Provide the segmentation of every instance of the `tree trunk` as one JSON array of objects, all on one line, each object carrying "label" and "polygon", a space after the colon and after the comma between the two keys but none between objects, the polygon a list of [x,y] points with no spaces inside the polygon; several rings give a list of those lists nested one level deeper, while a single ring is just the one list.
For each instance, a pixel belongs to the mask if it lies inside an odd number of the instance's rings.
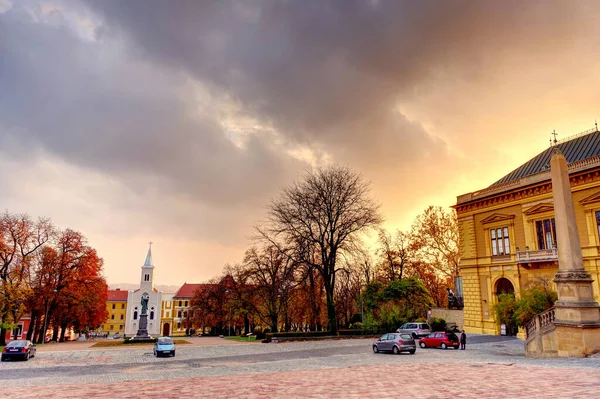
[{"label": "tree trunk", "polygon": [[47,328],[46,322],[44,321],[45,322],[40,322],[38,333],[37,343],[45,343],[45,339]]},{"label": "tree trunk", "polygon": [[277,333],[278,331],[278,315],[276,314],[271,314],[271,332],[273,333]]},{"label": "tree trunk", "polygon": [[245,313],[244,318],[244,328],[245,334],[248,334],[250,331],[250,321],[247,313],[246,315]]},{"label": "tree trunk", "polygon": [[38,317],[36,312],[32,312],[30,322],[29,328],[27,332],[26,339],[35,342],[34,339],[35,332],[37,325],[38,321]]},{"label": "tree trunk", "polygon": [[65,336],[67,328],[67,325],[61,325],[61,330],[60,335],[59,342],[64,342],[65,340]]},{"label": "tree trunk", "polygon": [[52,341],[58,341],[59,331],[59,326],[57,325],[55,326],[53,326]]},{"label": "tree trunk", "polygon": [[328,315],[328,331],[333,335],[337,335],[337,318],[335,306],[332,289],[326,284],[327,311]]},{"label": "tree trunk", "polygon": [[0,330],[0,345],[5,346],[6,344],[6,329],[2,328]]}]

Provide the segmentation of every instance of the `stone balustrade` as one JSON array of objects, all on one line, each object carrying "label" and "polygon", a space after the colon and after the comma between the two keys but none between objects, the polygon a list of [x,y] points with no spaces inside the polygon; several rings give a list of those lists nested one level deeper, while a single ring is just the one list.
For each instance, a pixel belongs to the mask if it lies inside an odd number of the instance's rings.
[{"label": "stone balustrade", "polygon": [[521,251],[516,253],[516,259],[517,263],[526,263],[548,261],[554,261],[558,260],[558,250],[556,247],[551,249],[535,250],[525,251]]}]

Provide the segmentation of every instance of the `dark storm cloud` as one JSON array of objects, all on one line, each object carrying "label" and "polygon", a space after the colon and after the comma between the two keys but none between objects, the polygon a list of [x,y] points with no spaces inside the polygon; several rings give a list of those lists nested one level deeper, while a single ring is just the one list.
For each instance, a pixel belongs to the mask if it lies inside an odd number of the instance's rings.
[{"label": "dark storm cloud", "polygon": [[455,79],[483,79],[507,49],[533,57],[539,56],[551,45],[555,50],[557,40],[567,47],[576,27],[568,24],[580,10],[569,2],[425,1],[282,1],[183,1],[167,2],[157,1],[88,1],[104,17],[108,34],[126,34],[145,58],[173,68],[182,69],[202,80],[231,93],[252,112],[275,125],[280,132],[297,141],[323,144],[328,151],[353,161],[359,156],[365,164],[395,153],[412,160],[423,152],[444,155],[444,144],[432,138],[420,127],[409,123],[393,109],[397,100],[411,99],[420,82],[436,76],[441,70]]},{"label": "dark storm cloud", "polygon": [[[283,152],[299,144],[333,156],[333,160],[347,163],[371,174],[392,170],[401,180],[405,167],[431,162],[439,164],[449,161],[445,143],[415,122],[410,122],[397,108],[398,102],[418,98],[419,84],[440,74],[456,79],[483,79],[508,49],[528,57],[540,57],[550,44],[568,46],[575,28],[567,22],[580,10],[567,2],[549,2],[383,1],[184,1],[113,1],[61,2],[59,8],[84,8],[102,20],[95,32],[96,41],[83,40],[61,22],[61,11],[56,12],[54,24],[39,22],[17,5],[0,17],[0,136],[6,142],[18,135],[20,143],[31,142],[75,164],[107,172],[139,191],[149,184],[217,206],[256,200],[258,204],[305,165]],[[225,98],[239,106],[238,112],[256,119],[259,124],[242,150],[231,143],[220,121],[219,107],[210,105]],[[208,90],[204,106],[196,104],[190,78]],[[272,128],[285,139],[279,144],[262,128]]]},{"label": "dark storm cloud", "polygon": [[20,149],[39,146],[75,164],[107,172],[121,179],[135,190],[143,190],[151,185],[158,186],[164,193],[179,192],[193,197],[197,200],[219,206],[242,201],[264,201],[265,192],[282,183],[297,166],[294,161],[280,155],[272,145],[256,136],[250,139],[245,149],[238,148],[226,138],[226,133],[215,117],[197,110],[196,100],[184,76],[159,67],[155,68],[126,58],[104,44],[83,41],[63,25],[34,22],[28,12],[16,8],[0,16],[0,141],[7,143],[17,135]]}]

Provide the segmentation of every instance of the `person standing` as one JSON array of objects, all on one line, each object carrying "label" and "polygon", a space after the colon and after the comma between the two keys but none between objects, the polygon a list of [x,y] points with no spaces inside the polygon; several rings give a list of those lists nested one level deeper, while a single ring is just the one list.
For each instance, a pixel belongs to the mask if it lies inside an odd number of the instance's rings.
[{"label": "person standing", "polygon": [[462,330],[461,337],[460,335],[460,340],[461,350],[465,350],[466,348],[466,335],[465,330]]}]

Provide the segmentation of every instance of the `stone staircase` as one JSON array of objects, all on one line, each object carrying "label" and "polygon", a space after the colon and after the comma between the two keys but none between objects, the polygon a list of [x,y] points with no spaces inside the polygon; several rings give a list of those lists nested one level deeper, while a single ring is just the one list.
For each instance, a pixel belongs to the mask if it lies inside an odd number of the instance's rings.
[{"label": "stone staircase", "polygon": [[525,327],[526,333],[526,342],[525,347],[527,356],[536,357],[557,357],[558,352],[557,347],[557,342],[554,323],[555,317],[555,309],[552,307],[541,313],[536,315],[529,321]]}]

